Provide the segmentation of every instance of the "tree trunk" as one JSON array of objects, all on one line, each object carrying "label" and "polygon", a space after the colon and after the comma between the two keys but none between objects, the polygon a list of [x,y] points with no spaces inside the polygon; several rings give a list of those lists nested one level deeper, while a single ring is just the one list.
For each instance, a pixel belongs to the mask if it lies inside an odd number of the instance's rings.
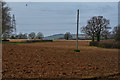
[{"label": "tree trunk", "polygon": [[105,40],[109,39],[107,38],[109,37],[105,36]]},{"label": "tree trunk", "polygon": [[67,37],[67,41],[69,39],[68,35]]},{"label": "tree trunk", "polygon": [[94,42],[94,35],[92,35],[92,42]]},{"label": "tree trunk", "polygon": [[97,40],[99,43],[100,39],[100,32],[98,32],[97,36]]}]

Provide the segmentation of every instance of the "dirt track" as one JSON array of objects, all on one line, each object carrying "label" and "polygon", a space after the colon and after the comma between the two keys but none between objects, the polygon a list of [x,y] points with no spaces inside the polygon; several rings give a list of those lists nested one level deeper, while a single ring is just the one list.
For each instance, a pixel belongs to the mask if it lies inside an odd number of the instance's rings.
[{"label": "dirt track", "polygon": [[20,44],[3,44],[3,60],[2,64],[3,68],[3,78],[45,78],[86,78],[90,77],[103,76],[112,74],[117,73],[118,69],[118,50],[116,49],[105,49],[101,48],[91,47],[85,46],[88,45],[89,41],[80,41],[79,44],[79,50],[80,48],[81,52],[76,52],[72,51],[75,49],[76,44],[73,40],[72,42],[57,42],[39,43]]}]

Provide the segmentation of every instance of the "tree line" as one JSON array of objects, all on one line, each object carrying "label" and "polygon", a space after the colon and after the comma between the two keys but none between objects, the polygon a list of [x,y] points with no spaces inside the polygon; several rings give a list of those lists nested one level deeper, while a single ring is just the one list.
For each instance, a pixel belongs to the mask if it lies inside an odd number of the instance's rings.
[{"label": "tree line", "polygon": [[[42,33],[40,32],[37,33],[37,34],[34,32],[30,32],[32,33],[27,34],[29,33],[22,33],[16,34],[18,35],[13,34],[8,37],[11,39],[43,39],[44,37]],[[4,39],[7,37],[3,36],[3,40]]]}]

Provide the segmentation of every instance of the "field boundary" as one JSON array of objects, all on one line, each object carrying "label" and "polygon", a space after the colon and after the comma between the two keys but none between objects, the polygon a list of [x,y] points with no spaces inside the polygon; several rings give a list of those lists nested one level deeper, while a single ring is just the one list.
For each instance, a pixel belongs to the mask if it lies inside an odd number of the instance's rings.
[{"label": "field boundary", "polygon": [[4,45],[5,44],[21,44],[32,43],[36,43],[49,42],[53,42],[53,40],[26,40],[22,41],[2,41]]}]

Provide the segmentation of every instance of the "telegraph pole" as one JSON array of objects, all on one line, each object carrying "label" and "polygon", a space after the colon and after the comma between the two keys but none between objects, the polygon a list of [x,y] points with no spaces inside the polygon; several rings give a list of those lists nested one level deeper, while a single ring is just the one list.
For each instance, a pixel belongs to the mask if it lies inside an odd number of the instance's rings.
[{"label": "telegraph pole", "polygon": [[79,22],[79,8],[77,11],[77,34],[76,38],[77,36],[76,43],[76,47],[78,51],[78,34]]},{"label": "telegraph pole", "polygon": [[78,48],[78,34],[79,22],[79,8],[77,11],[77,29],[76,42],[76,49],[73,51],[77,52],[81,52],[80,51]]}]

